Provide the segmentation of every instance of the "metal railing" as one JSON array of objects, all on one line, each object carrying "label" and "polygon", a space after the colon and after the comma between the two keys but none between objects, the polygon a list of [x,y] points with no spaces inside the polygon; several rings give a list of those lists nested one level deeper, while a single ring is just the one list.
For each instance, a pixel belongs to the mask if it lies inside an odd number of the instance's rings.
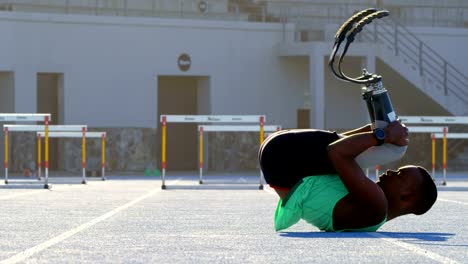
[{"label": "metal railing", "polygon": [[[358,40],[376,43],[380,43],[393,51],[394,55],[413,67],[419,75],[444,95],[457,98],[467,111],[458,115],[468,115],[468,77],[460,71],[434,50],[426,44],[400,22],[393,18],[386,18],[384,23],[376,21],[371,25],[367,26],[362,33],[358,36]],[[324,15],[311,14],[307,12],[307,8],[302,8],[300,12],[292,14],[291,10],[286,8],[277,14],[284,16],[281,20],[295,23],[297,25],[296,30],[299,32],[313,31],[318,29],[323,31],[323,25],[328,24],[335,24],[339,25],[357,10],[361,10],[370,6],[351,5],[347,6],[336,7],[332,12],[332,7],[328,6],[324,7],[327,11]],[[464,146],[463,142],[451,142],[448,146],[448,151],[458,152],[459,148]],[[428,87],[422,85],[418,89],[426,90],[430,94]],[[322,36],[322,41],[327,37]]]},{"label": "metal railing", "polygon": [[34,0],[0,0],[0,11],[32,12],[43,13],[77,14],[101,16],[122,16],[145,17],[185,18],[196,19],[231,20],[246,20],[246,16],[240,13],[232,12],[232,8],[229,5],[229,0],[92,0],[88,1],[70,0],[58,0],[54,1]]},{"label": "metal railing", "polygon": [[[441,94],[458,99],[460,103],[465,104],[466,113],[457,113],[460,115],[468,114],[468,77],[408,29],[394,18],[390,17],[381,22],[376,21],[372,24],[366,27],[358,36],[358,40],[384,44],[389,49],[393,50],[394,54],[417,71],[417,72],[430,86],[421,85],[420,89],[425,90],[431,95],[430,87],[437,89]],[[296,24],[296,34],[302,37],[295,39],[299,41],[309,41],[311,38],[303,37],[303,33],[311,35],[319,31],[324,31],[324,25],[329,24],[335,24],[339,25],[349,17],[357,10],[362,10],[364,6],[353,5],[337,7],[333,14],[330,11],[329,14],[318,17],[314,14],[309,14],[306,7],[302,8],[301,15],[297,14],[289,17],[287,16],[281,19]],[[313,40],[326,40],[326,36],[318,36],[322,38]],[[282,14],[292,14],[283,9]],[[328,10],[331,6],[329,5],[323,7]]]},{"label": "metal railing", "polygon": [[396,15],[395,17],[403,25],[419,26],[446,27],[468,27],[468,8],[465,3],[465,6],[444,6],[444,3],[435,3],[433,6],[429,5],[407,5],[399,7],[398,6],[384,5],[384,8],[388,9]]},{"label": "metal railing", "polygon": [[[384,26],[379,22],[375,23],[371,34],[362,34],[367,41],[380,42],[393,50],[395,56],[398,56],[416,66],[416,69],[421,77],[431,81],[436,88],[447,96],[456,96],[465,106],[464,108],[468,111],[468,77],[462,73],[456,68],[402,25],[391,18],[391,26]],[[447,147],[448,153],[459,153],[466,145],[466,141],[451,141],[447,142]],[[466,131],[466,126],[451,126],[451,132],[457,132]],[[420,89],[427,89],[427,87],[421,85]],[[456,154],[451,154],[455,158]],[[468,112],[461,114],[466,115]]]},{"label": "metal railing", "polygon": [[[403,60],[417,68],[419,75],[431,83],[440,91],[447,96],[454,96],[464,103],[468,108],[468,77],[462,73],[454,66],[438,53],[426,44],[413,33],[394,19],[386,19],[385,25],[381,22],[374,23],[373,29],[369,32],[362,34],[365,39],[376,43],[381,43],[393,50],[395,56],[401,57]],[[426,87],[420,87],[422,90]]]}]

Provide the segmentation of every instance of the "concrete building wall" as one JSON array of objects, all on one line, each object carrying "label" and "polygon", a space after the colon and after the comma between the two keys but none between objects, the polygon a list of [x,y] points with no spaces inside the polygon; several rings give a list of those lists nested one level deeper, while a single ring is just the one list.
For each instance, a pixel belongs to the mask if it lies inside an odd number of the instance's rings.
[{"label": "concrete building wall", "polygon": [[[362,98],[361,91],[359,85],[341,81],[336,79],[328,69],[328,58],[324,58],[324,66],[327,70],[325,73],[325,107],[325,127],[335,129],[344,130],[359,127],[371,121],[364,101]],[[365,57],[350,57],[345,60],[346,69],[345,73],[349,76],[360,76],[362,67],[367,67],[364,65]]]},{"label": "concrete building wall", "polygon": [[[283,35],[280,25],[218,22],[208,21],[194,21],[129,18],[3,13],[0,17],[0,33],[8,36],[0,52],[1,56],[7,58],[0,63],[20,74],[16,88],[16,111],[30,110],[23,98],[35,98],[36,72],[59,72],[64,74],[64,124],[83,123],[96,127],[156,127],[158,122],[156,114],[157,75],[210,76],[211,114],[257,114],[265,112],[275,113],[276,107],[268,102],[274,96],[290,94],[284,85],[289,78],[280,72],[279,61],[274,53],[273,46],[280,41]],[[188,72],[181,72],[177,66],[177,58],[182,53],[188,53],[193,61]],[[270,115],[272,122],[293,126],[293,122],[286,117]],[[293,112],[297,106],[285,103],[283,111]],[[13,27],[15,33],[8,35]]]},{"label": "concrete building wall", "polygon": [[[294,74],[290,77],[281,73],[283,68],[275,52],[274,46],[284,37],[283,26],[276,24],[260,24],[207,21],[174,20],[116,17],[13,13],[0,13],[0,33],[6,37],[5,42],[1,43],[0,56],[5,59],[0,62],[0,68],[9,69],[14,73],[14,112],[37,112],[37,89],[38,73],[59,73],[61,78],[57,82],[57,96],[64,98],[57,103],[58,111],[64,114],[57,120],[64,124],[87,124],[90,128],[109,130],[110,154],[109,164],[115,169],[123,170],[143,168],[159,159],[154,148],[159,149],[157,101],[158,76],[196,76],[198,81],[198,111],[202,114],[267,114],[267,124],[280,124],[286,127],[295,127],[295,113],[300,96],[291,91],[289,85],[299,83]],[[191,56],[191,68],[187,71],[182,71],[178,68],[177,59],[183,52]],[[63,157],[69,156],[72,161],[78,148],[65,147]],[[71,170],[79,170],[78,163],[64,161]],[[271,101],[279,102],[277,98],[282,98],[281,107]],[[74,142],[61,144],[68,147]],[[291,101],[285,98],[298,98]]]},{"label": "concrete building wall", "polygon": [[[157,101],[159,76],[192,76],[197,78],[198,113],[203,114],[267,114],[267,124],[277,124],[285,128],[295,128],[297,110],[314,102],[311,96],[310,62],[307,56],[286,57],[278,55],[277,44],[294,39],[292,25],[286,25],[286,35],[281,24],[142,18],[0,12],[0,33],[4,38],[0,45],[0,70],[12,72],[11,82],[14,86],[11,110],[17,112],[37,112],[37,73],[60,73],[58,96],[64,99],[58,103],[59,111],[63,112],[59,122],[65,124],[87,124],[90,128],[110,130],[110,149],[110,163],[120,170],[139,169],[157,160],[158,136],[159,117]],[[311,62],[323,64],[325,85],[325,128],[347,129],[360,125],[367,120],[367,113],[356,86],[336,81],[329,73],[326,64],[326,56]],[[423,37],[464,72],[468,72],[468,65],[459,54],[462,46],[467,46],[468,40],[464,30],[460,30],[461,35],[453,34],[449,36],[443,31],[426,32]],[[191,68],[187,71],[181,71],[176,61],[183,52],[191,57]],[[350,74],[358,74],[363,65],[363,57],[349,59]]]}]

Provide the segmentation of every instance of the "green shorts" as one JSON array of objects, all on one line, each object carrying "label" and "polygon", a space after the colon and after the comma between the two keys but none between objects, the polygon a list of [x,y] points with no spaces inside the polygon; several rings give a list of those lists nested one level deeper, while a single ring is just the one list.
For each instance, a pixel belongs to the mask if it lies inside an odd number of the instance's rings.
[{"label": "green shorts", "polygon": [[275,214],[275,230],[278,231],[288,228],[302,219],[311,224],[324,231],[336,232],[343,231],[370,232],[374,232],[387,221],[385,219],[377,225],[359,229],[334,230],[333,225],[333,212],[334,208],[339,201],[349,193],[338,175],[322,175],[320,176],[310,176],[303,179],[299,182],[290,190],[285,198],[278,203]]}]

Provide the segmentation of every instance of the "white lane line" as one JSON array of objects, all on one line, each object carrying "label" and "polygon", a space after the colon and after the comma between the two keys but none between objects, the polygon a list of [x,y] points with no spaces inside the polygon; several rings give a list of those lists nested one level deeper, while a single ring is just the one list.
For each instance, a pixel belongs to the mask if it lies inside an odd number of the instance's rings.
[{"label": "white lane line", "polygon": [[454,260],[447,257],[442,256],[438,254],[425,249],[420,248],[411,244],[406,243],[398,240],[394,238],[389,237],[379,233],[369,233],[370,235],[378,238],[402,248],[406,249],[413,252],[417,254],[445,264],[445,263],[456,264],[461,263],[459,262]]},{"label": "white lane line", "polygon": [[123,205],[112,210],[107,213],[79,226],[69,230],[40,244],[25,250],[11,257],[0,262],[0,264],[10,264],[17,263],[23,261],[29,257],[42,251],[72,236],[98,223],[103,221],[128,208],[152,196],[157,192],[161,191],[161,187],[159,187]]},{"label": "white lane line", "polygon": [[42,192],[44,192],[44,190],[38,190],[29,192],[21,193],[20,193],[8,195],[0,196],[0,200],[5,200],[19,197],[28,195],[37,193]]},{"label": "white lane line", "polygon": [[468,203],[458,201],[445,199],[440,198],[436,199],[440,201],[454,203],[468,206]]}]

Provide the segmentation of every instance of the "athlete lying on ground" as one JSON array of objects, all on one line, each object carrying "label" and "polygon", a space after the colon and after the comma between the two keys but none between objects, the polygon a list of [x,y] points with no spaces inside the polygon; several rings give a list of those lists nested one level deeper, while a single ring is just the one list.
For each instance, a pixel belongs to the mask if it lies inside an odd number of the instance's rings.
[{"label": "athlete lying on ground", "polygon": [[387,221],[406,214],[421,215],[428,211],[436,201],[437,189],[430,175],[424,168],[417,166],[404,166],[395,171],[389,170],[380,176],[377,184],[369,179],[355,161],[355,157],[370,147],[387,143],[403,146],[408,145],[408,129],[398,121],[389,124],[384,130],[384,139],[374,134],[369,125],[340,135],[335,132],[320,130],[304,129],[280,131],[269,136],[262,145],[259,152],[260,165],[266,181],[281,196],[275,214],[275,227],[277,231],[288,228],[302,219],[324,231],[375,231]]}]

